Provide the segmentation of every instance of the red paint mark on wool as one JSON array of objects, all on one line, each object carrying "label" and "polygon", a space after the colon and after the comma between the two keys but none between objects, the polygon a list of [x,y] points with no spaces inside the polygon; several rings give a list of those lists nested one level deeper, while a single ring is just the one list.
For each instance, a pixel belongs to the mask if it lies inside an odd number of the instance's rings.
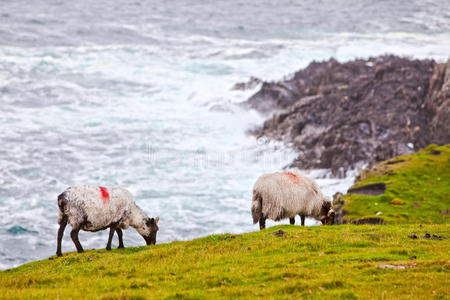
[{"label": "red paint mark on wool", "polygon": [[109,194],[108,190],[104,187],[99,187],[100,191],[101,191],[101,195],[104,206],[105,205],[108,203],[109,203]]},{"label": "red paint mark on wool", "polygon": [[300,179],[297,175],[292,172],[283,172],[283,174],[287,176],[294,181],[295,184],[300,184]]}]

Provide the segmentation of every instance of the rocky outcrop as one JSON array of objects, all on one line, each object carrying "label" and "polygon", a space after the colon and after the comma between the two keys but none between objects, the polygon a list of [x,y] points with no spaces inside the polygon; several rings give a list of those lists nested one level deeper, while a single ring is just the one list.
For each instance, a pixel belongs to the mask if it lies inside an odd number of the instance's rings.
[{"label": "rocky outcrop", "polygon": [[430,121],[430,132],[432,135],[431,139],[437,144],[445,144],[449,142],[450,136],[450,58],[446,64],[439,64],[435,65],[433,74],[430,80],[430,87],[426,103],[426,108],[428,111],[428,117]]},{"label": "rocky outcrop", "polygon": [[262,83],[262,80],[259,79],[255,77],[250,77],[250,78],[247,82],[243,82],[237,83],[233,86],[231,90],[246,90],[255,88],[258,84]]},{"label": "rocky outcrop", "polygon": [[274,83],[264,83],[259,91],[247,101],[246,105],[264,113],[277,112],[261,126],[251,132],[256,135],[284,141],[298,150],[299,155],[291,166],[303,169],[312,168],[331,168],[335,174],[362,163],[372,164],[395,156],[412,152],[431,143],[443,144],[450,142],[450,101],[450,61],[446,64],[437,64],[431,60],[414,60],[393,56],[382,56],[365,60],[358,60],[342,63],[332,59],[325,62],[313,62],[306,68],[296,73],[290,79]]},{"label": "rocky outcrop", "polygon": [[335,224],[382,224],[387,223],[391,224],[412,223],[448,223],[449,219],[448,213],[450,205],[450,196],[448,186],[448,177],[450,173],[450,144],[442,146],[430,145],[412,154],[396,157],[361,170],[355,180],[355,184],[348,190],[346,195],[338,192],[333,197],[333,208],[335,212]]}]

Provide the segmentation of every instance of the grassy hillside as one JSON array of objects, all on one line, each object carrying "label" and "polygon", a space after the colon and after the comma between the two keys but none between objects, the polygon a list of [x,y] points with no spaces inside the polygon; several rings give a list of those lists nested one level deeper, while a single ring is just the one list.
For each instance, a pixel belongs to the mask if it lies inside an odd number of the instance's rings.
[{"label": "grassy hillside", "polygon": [[336,298],[351,299],[364,298],[413,299],[447,298],[450,293],[449,275],[450,271],[450,226],[448,221],[450,165],[450,146],[431,146],[415,154],[398,157],[362,172],[354,189],[373,183],[386,183],[386,189],[383,195],[374,196],[348,195],[340,197],[337,205],[346,213],[345,218],[350,221],[368,217],[382,217],[388,225],[351,225],[306,227],[285,225],[273,227],[262,231],[239,235],[228,234],[211,236],[186,242],[176,242],[148,247],[130,248],[108,252],[104,250],[92,250],[82,254],[67,253],[61,258],[53,258],[27,264],[14,269],[0,272],[0,299],[25,299],[32,298],[55,299],[113,299],[260,298],[292,299],[303,298]]},{"label": "grassy hillside", "polygon": [[376,196],[368,196],[353,194],[348,194],[335,201],[335,207],[343,205],[344,219],[350,221],[370,217],[380,217],[388,224],[420,223],[424,224],[449,223],[450,195],[450,145],[441,146],[431,145],[413,154],[400,156],[378,164],[361,172],[358,177],[357,182],[352,188],[356,188],[375,183],[386,183],[386,189],[384,194]]},{"label": "grassy hillside", "polygon": [[[30,263],[15,269],[0,272],[0,298],[55,298],[68,299],[72,298],[119,299],[180,298],[241,298],[270,297],[279,299],[315,296],[321,298],[342,297],[346,299],[363,298],[413,298],[447,297],[450,292],[449,284],[450,259],[448,250],[450,246],[449,239],[441,239],[432,235],[450,237],[450,227],[446,224],[436,225],[418,225],[360,226],[352,225],[309,227],[292,226],[288,225],[273,227],[263,231],[239,235],[215,235],[186,242],[177,242],[148,247],[131,248],[109,252],[102,250],[92,250],[82,254],[70,253],[61,258],[56,258]],[[420,238],[427,233],[431,234],[431,238]],[[419,238],[415,239],[407,237],[415,234]],[[284,234],[273,234],[281,229]]]}]

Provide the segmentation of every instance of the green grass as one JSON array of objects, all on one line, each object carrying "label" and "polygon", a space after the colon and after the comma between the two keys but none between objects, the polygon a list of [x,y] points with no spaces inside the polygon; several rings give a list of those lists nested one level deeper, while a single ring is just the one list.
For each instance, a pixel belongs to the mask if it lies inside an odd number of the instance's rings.
[{"label": "green grass", "polygon": [[[214,235],[186,242],[175,242],[148,247],[129,248],[108,252],[104,250],[92,250],[82,254],[67,253],[61,258],[53,258],[23,265],[17,268],[0,272],[0,299],[161,299],[260,298],[283,299],[316,298],[341,299],[410,299],[448,298],[450,291],[450,227],[448,223],[450,168],[450,145],[440,147],[432,145],[415,154],[398,157],[361,172],[356,186],[383,181],[388,184],[384,195],[376,196],[347,195],[342,197],[347,220],[376,216],[379,211],[388,225],[348,225],[307,227],[284,225],[261,231],[239,235]],[[427,234],[446,237],[444,239],[422,238]],[[285,232],[279,237],[273,233],[280,230]]]},{"label": "green grass", "polygon": [[353,187],[357,187],[372,183],[382,182],[387,184],[385,194],[377,196],[368,196],[349,194],[343,197],[345,204],[343,209],[346,213],[345,219],[349,221],[366,217],[379,217],[384,219],[387,224],[403,224],[407,223],[438,224],[449,223],[450,197],[450,145],[441,146],[431,145],[413,154],[401,156],[383,162],[361,172],[358,181]]},{"label": "green grass", "polygon": [[[408,238],[412,233],[422,237],[427,233],[449,237],[450,229],[447,224],[421,226],[417,225],[359,226],[353,225],[306,227],[286,225],[273,227],[263,231],[239,235],[215,235],[186,242],[176,242],[148,247],[129,248],[124,250],[92,250],[82,254],[70,253],[61,258],[55,258],[26,264],[14,269],[0,272],[0,298],[23,298],[68,299],[72,298],[131,299],[167,298],[171,299],[202,298],[267,298],[287,299],[307,297],[356,299],[361,298],[447,298],[449,293],[450,247],[449,240],[417,239]],[[402,269],[379,268],[386,264],[407,267]],[[282,236],[277,236],[272,233],[281,229],[286,233]]]}]

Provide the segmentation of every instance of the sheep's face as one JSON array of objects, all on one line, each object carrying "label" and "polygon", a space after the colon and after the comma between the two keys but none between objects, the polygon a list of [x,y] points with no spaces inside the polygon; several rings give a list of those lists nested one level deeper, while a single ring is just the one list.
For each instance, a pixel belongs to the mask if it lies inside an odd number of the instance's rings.
[{"label": "sheep's face", "polygon": [[159,217],[154,218],[148,218],[145,222],[146,230],[146,234],[144,234],[142,235],[145,240],[147,245],[155,245],[156,243],[156,238],[157,232],[159,229],[159,227],[157,225],[159,221]]},{"label": "sheep's face", "polygon": [[324,201],[321,211],[321,219],[320,219],[323,225],[332,225],[334,224],[335,214],[334,210],[331,207],[331,201]]},{"label": "sheep's face", "polygon": [[334,225],[335,217],[335,211],[332,209],[330,209],[325,217],[321,220],[323,225]]}]

